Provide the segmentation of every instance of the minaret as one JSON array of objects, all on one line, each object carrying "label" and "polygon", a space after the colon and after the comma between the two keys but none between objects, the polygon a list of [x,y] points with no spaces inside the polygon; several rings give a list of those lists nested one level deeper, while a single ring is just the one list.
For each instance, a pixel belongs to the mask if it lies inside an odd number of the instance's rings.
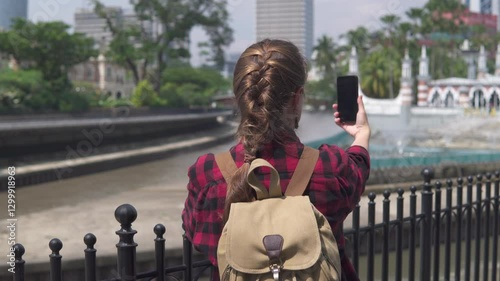
[{"label": "minaret", "polygon": [[357,75],[359,74],[358,59],[356,48],[353,46],[351,50],[351,52],[349,60],[349,72],[348,70],[349,75]]},{"label": "minaret", "polygon": [[103,92],[106,87],[106,59],[102,53],[100,54],[99,55],[97,61],[98,61],[98,65],[99,83],[99,89]]},{"label": "minaret", "polygon": [[495,69],[496,67],[495,74],[496,76],[500,76],[500,43],[497,47],[496,58],[496,65]]},{"label": "minaret", "polygon": [[402,66],[402,70],[401,85],[399,94],[401,98],[401,102],[402,106],[411,106],[412,100],[412,80],[411,67],[412,69],[411,63],[412,65],[411,60],[409,56],[408,49],[406,49],[405,52],[405,56],[403,60]]},{"label": "minaret", "polygon": [[482,45],[480,48],[479,56],[478,61],[478,73],[477,78],[483,78],[486,76],[487,72],[487,57],[484,46]]},{"label": "minaret", "polygon": [[16,71],[20,70],[19,69],[19,66],[17,61],[14,57],[14,56],[11,55],[9,61],[8,66],[11,70]]},{"label": "minaret", "polygon": [[428,93],[429,89],[428,88],[428,83],[430,79],[429,72],[429,60],[427,56],[426,47],[427,46],[422,46],[421,55],[419,62],[418,88],[418,106],[427,106]]}]

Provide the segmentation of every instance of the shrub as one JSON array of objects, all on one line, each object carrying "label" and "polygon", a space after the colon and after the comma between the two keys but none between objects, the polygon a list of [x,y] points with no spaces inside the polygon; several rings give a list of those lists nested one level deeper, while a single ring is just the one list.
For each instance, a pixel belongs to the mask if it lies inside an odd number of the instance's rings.
[{"label": "shrub", "polygon": [[148,106],[152,107],[157,106],[162,106],[166,105],[166,101],[161,99],[153,88],[153,86],[146,80],[142,80],[135,88],[131,98],[131,102],[135,107]]},{"label": "shrub", "polygon": [[205,68],[197,68],[187,67],[175,67],[166,69],[163,74],[163,83],[159,94],[161,98],[167,101],[169,107],[209,106],[212,101],[212,98],[218,93],[226,91],[229,87],[229,82],[216,70]]}]

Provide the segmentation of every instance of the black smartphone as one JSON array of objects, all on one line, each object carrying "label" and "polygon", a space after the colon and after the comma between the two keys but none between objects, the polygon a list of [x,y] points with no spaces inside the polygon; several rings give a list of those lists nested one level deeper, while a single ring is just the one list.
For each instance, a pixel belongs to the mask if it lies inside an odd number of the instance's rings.
[{"label": "black smartphone", "polygon": [[358,97],[358,77],[353,75],[347,76],[339,76],[337,79],[337,85],[338,113],[339,111],[341,121],[350,123],[352,122],[356,122],[356,117],[358,110],[358,105],[357,101]]}]

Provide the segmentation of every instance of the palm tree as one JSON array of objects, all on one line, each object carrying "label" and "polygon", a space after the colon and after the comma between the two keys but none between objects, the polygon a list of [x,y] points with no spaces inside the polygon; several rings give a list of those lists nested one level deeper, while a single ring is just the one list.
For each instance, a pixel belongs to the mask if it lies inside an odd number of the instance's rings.
[{"label": "palm tree", "polygon": [[383,29],[386,37],[388,38],[388,42],[387,44],[388,46],[392,46],[394,40],[394,36],[398,25],[400,20],[399,16],[393,14],[389,14],[389,15],[382,16],[380,19],[381,21],[384,25]]},{"label": "palm tree", "polygon": [[317,44],[313,49],[315,53],[314,63],[323,77],[330,76],[335,76],[335,70],[337,62],[336,58],[337,56],[336,49],[337,47],[332,38],[326,35],[324,35],[318,39]]},{"label": "palm tree", "polygon": [[393,41],[400,52],[403,52],[406,47],[407,49],[410,40],[412,36],[411,37],[412,29],[412,24],[411,24],[407,22],[403,22],[398,25],[396,29],[395,38],[394,36]]},{"label": "palm tree", "polygon": [[387,48],[374,51],[368,55],[361,63],[360,68],[362,78],[361,85],[363,90],[368,96],[380,98],[393,98],[395,95],[394,91],[399,89],[401,71],[399,66],[400,64],[400,56],[394,48]]},{"label": "palm tree", "polygon": [[336,99],[336,92],[335,85],[337,77],[337,58],[339,50],[331,37],[324,35],[318,39],[317,44],[313,49],[314,53],[313,57],[314,63],[321,77],[320,81],[308,81],[307,90],[312,94],[308,96],[321,100],[327,99],[331,101]]},{"label": "palm tree", "polygon": [[412,8],[405,13],[413,22],[413,26],[420,26],[421,24],[422,18],[424,14],[424,10],[420,8]]},{"label": "palm tree", "polygon": [[348,40],[347,41],[347,47],[349,48],[345,48],[349,51],[353,47],[355,47],[360,57],[363,57],[367,50],[369,45],[370,39],[369,32],[365,27],[361,26],[362,27],[357,27],[356,29],[348,31],[347,33],[341,35],[340,38]]}]

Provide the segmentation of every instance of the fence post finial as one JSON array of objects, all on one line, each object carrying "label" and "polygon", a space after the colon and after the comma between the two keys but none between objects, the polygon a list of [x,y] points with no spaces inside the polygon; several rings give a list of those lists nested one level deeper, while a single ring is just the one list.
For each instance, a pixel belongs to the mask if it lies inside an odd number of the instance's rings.
[{"label": "fence post finial", "polygon": [[165,235],[166,230],[165,226],[161,224],[156,224],[153,230],[157,237],[154,239],[155,243],[155,254],[156,268],[158,275],[156,280],[159,281],[163,281],[165,280],[164,276],[165,272],[165,262],[164,264],[165,256],[165,240],[163,237],[164,233]]},{"label": "fence post finial", "polygon": [[17,281],[24,281],[24,266],[25,262],[22,258],[25,252],[25,247],[21,244],[17,243],[13,246],[15,257],[15,267],[14,280]]},{"label": "fence post finial", "polygon": [[426,183],[430,183],[430,182],[434,176],[434,170],[431,168],[424,168],[421,172],[422,177],[424,178],[424,182]]},{"label": "fence post finial", "polygon": [[115,219],[120,223],[122,228],[120,231],[130,231],[132,223],[136,220],[137,217],[137,213],[136,208],[129,204],[121,204],[115,211]]},{"label": "fence post finial", "polygon": [[85,281],[95,281],[97,280],[96,261],[96,249],[93,247],[96,243],[96,237],[93,233],[89,233],[85,235],[83,240],[87,247],[84,251],[85,255]]},{"label": "fence post finial", "polygon": [[55,238],[49,241],[49,247],[52,252],[49,256],[50,258],[50,280],[53,281],[62,281],[62,270],[61,261],[62,257],[59,253],[63,246],[63,244],[61,240],[57,238]]},{"label": "fence post finial", "polygon": [[133,237],[138,232],[130,227],[137,217],[137,211],[131,204],[121,204],[115,211],[115,218],[121,224],[121,229],[115,232],[119,237],[119,243],[116,244],[118,257],[117,266],[118,276],[123,281],[136,281],[136,251],[137,243],[135,243]]}]

